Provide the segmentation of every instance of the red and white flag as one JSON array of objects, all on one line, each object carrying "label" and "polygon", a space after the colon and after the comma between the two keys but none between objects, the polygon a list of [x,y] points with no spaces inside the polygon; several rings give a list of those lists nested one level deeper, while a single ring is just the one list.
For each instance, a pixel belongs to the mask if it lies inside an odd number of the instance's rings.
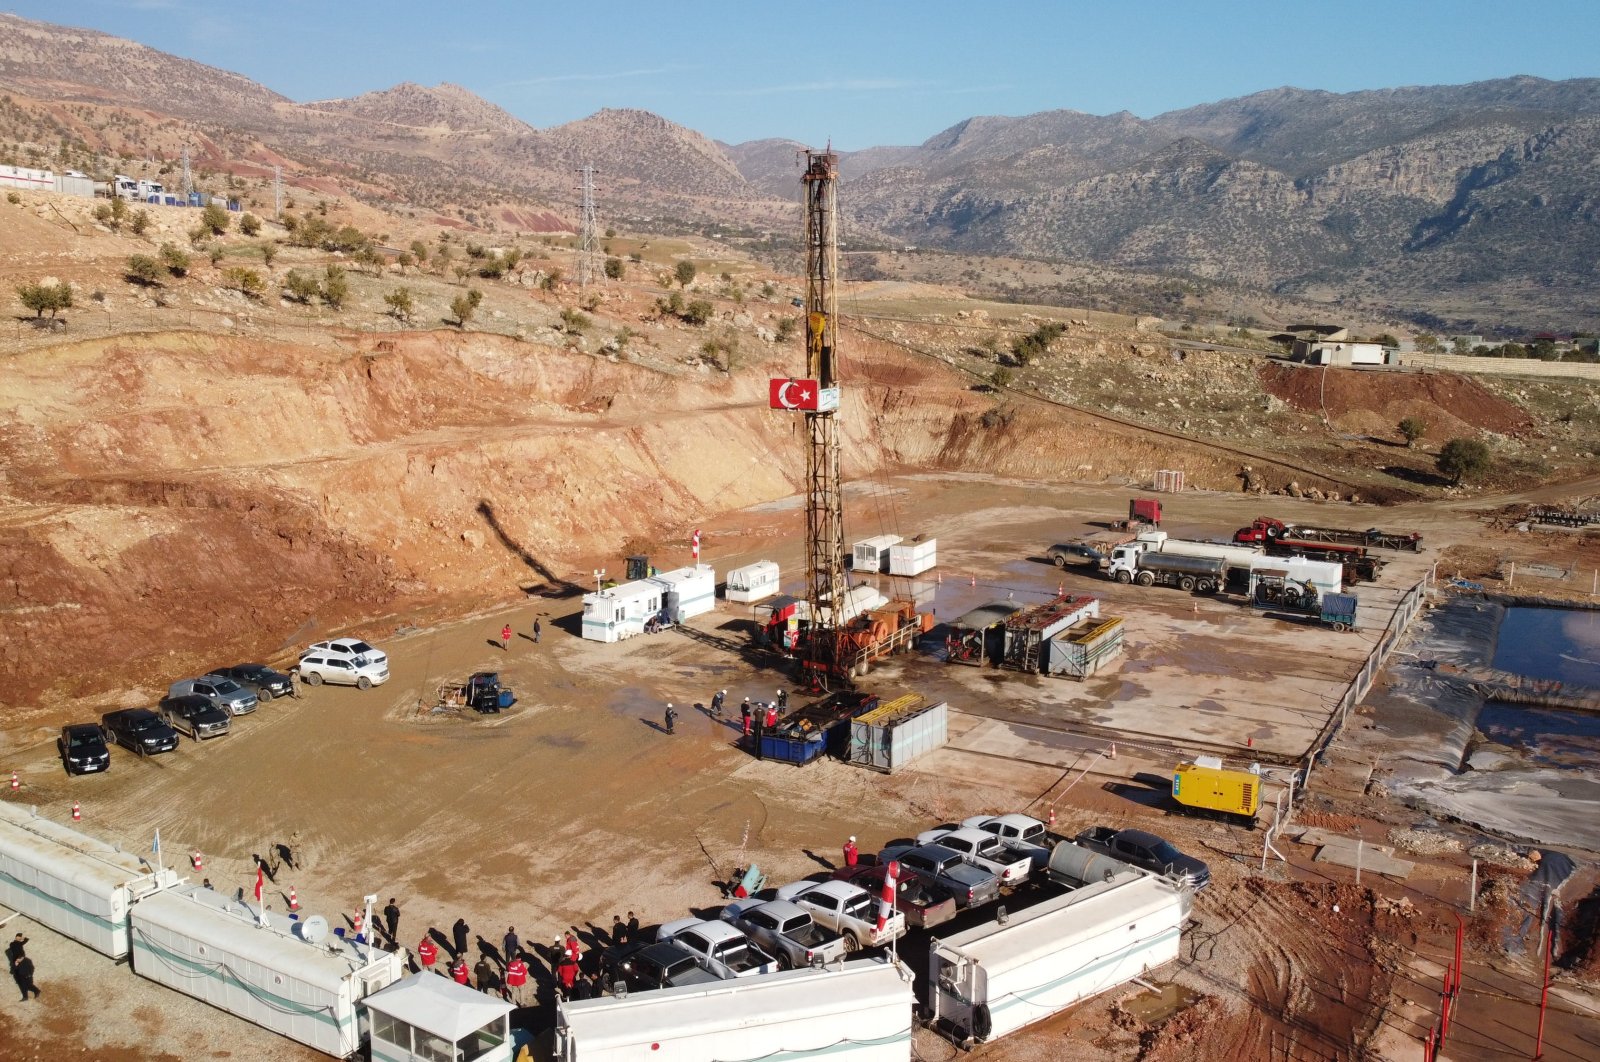
[{"label": "red and white flag", "polygon": [[258,864],[258,872],[254,890],[254,897],[259,904],[262,901],[264,888],[264,875],[262,867]]},{"label": "red and white flag", "polygon": [[897,861],[891,861],[886,867],[876,927],[877,934],[883,933],[894,911],[897,892],[899,865]]},{"label": "red and white flag", "polygon": [[769,380],[769,405],[771,409],[788,410],[806,410],[815,411],[819,409],[821,389],[817,380],[783,378],[774,378]]},{"label": "red and white flag", "polygon": [[700,556],[700,533],[697,528],[692,532],[691,543],[692,554],[694,561],[698,563]]}]

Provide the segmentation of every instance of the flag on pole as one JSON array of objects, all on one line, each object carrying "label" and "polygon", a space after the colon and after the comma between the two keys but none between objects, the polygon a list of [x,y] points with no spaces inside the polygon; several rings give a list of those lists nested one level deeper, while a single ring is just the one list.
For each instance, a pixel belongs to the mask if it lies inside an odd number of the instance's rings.
[{"label": "flag on pole", "polygon": [[154,834],[154,838],[152,846],[152,851],[159,859],[160,851],[160,839],[159,828],[157,828]]},{"label": "flag on pole", "polygon": [[254,897],[258,904],[262,902],[264,887],[264,874],[263,869],[258,863],[258,871],[254,891]]},{"label": "flag on pole", "polygon": [[700,531],[696,528],[692,534],[691,543],[693,559],[697,564],[700,558]]},{"label": "flag on pole", "polygon": [[887,865],[881,894],[876,929],[877,933],[883,933],[895,909],[899,869],[898,861],[892,861]]}]

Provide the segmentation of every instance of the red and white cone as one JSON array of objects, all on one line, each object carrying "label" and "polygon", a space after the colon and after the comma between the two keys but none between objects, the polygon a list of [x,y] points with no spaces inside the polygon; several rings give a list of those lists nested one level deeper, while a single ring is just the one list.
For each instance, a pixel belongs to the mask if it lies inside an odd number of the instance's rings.
[{"label": "red and white cone", "polygon": [[1116,747],[1114,743],[1110,743],[1108,757],[1111,761],[1117,759],[1116,752]]},{"label": "red and white cone", "polygon": [[969,577],[969,585],[973,587],[976,585],[975,574]]},{"label": "red and white cone", "polygon": [[200,850],[193,850],[190,856],[192,866],[194,870],[199,871],[204,869],[203,858]]},{"label": "red and white cone", "polygon": [[362,935],[364,928],[364,917],[363,913],[359,911],[355,913],[353,920],[353,929],[356,936]]},{"label": "red and white cone", "polygon": [[295,887],[292,884],[289,889],[288,904],[289,911],[298,911],[299,909]]},{"label": "red and white cone", "polygon": [[17,774],[14,770],[11,774],[10,783],[10,788],[14,791],[20,789],[20,782]]},{"label": "red and white cone", "polygon": [[1056,813],[1053,806],[1049,809],[1048,816],[1048,825],[1053,826],[1056,824]]},{"label": "red and white cone", "polygon": [[71,816],[74,822],[81,821],[82,816],[79,803],[75,801],[72,807]]}]

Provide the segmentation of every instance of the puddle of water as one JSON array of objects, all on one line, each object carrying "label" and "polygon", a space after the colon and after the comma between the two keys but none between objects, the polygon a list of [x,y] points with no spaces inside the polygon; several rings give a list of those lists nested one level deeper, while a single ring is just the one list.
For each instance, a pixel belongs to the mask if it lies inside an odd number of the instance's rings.
[{"label": "puddle of water", "polygon": [[1512,607],[1507,609],[1499,630],[1492,666],[1509,672],[1580,685],[1600,687],[1600,611],[1534,607]]},{"label": "puddle of water", "polygon": [[1179,984],[1169,984],[1154,991],[1144,992],[1122,1003],[1124,1009],[1148,1024],[1157,1024],[1165,1021],[1193,1004],[1200,998],[1199,994]]},{"label": "puddle of water", "polygon": [[1524,750],[1537,762],[1553,766],[1588,769],[1600,751],[1600,718],[1594,715],[1491,701],[1485,704],[1477,720],[1477,729],[1493,742]]}]

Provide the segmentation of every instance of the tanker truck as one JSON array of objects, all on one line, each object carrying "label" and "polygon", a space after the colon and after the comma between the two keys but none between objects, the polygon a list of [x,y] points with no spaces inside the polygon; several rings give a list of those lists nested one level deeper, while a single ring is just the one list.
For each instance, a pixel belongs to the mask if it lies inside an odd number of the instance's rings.
[{"label": "tanker truck", "polygon": [[1204,593],[1213,593],[1221,589],[1226,580],[1227,562],[1221,557],[1194,556],[1137,549],[1130,545],[1115,549],[1105,573],[1123,584],[1134,583],[1143,586],[1160,585]]}]

